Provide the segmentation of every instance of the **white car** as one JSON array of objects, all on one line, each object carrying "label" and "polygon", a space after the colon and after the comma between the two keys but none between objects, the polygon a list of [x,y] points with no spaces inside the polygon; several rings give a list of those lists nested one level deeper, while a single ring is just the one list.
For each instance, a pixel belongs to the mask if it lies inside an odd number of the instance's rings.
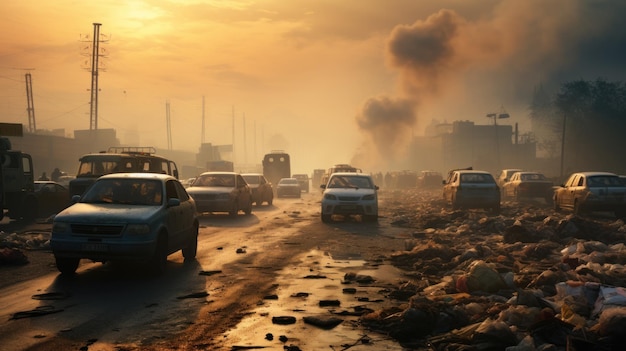
[{"label": "white car", "polygon": [[323,195],[321,203],[321,220],[324,222],[330,222],[333,215],[340,215],[344,216],[357,215],[362,216],[363,221],[374,222],[378,221],[378,199],[377,192],[379,188],[374,182],[373,178],[369,174],[350,172],[342,172],[338,173],[333,173],[330,177],[327,184],[320,185],[323,190]]}]

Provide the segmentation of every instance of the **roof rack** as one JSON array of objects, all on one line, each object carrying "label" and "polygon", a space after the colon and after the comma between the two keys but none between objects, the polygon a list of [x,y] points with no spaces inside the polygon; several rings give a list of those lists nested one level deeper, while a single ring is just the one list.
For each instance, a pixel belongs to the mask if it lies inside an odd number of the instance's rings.
[{"label": "roof rack", "polygon": [[111,153],[137,154],[155,154],[157,150],[153,147],[109,147],[108,152]]}]

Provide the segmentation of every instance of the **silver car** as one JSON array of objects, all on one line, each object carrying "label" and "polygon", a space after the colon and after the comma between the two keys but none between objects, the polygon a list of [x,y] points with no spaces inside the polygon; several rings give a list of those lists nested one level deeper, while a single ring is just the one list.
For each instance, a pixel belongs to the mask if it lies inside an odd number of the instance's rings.
[{"label": "silver car", "polygon": [[575,214],[581,214],[585,212],[598,211],[608,211],[613,212],[617,217],[626,218],[626,186],[616,174],[605,172],[579,172],[571,174],[566,182],[556,189],[554,193],[554,206],[555,210],[559,210],[563,208],[571,209]]},{"label": "silver car", "polygon": [[444,181],[443,192],[443,197],[446,202],[451,205],[453,209],[466,208],[480,208],[491,209],[495,214],[500,214],[500,190],[494,178],[489,172],[477,170],[469,170],[457,170],[451,171],[448,179]]},{"label": "silver car", "polygon": [[78,267],[80,259],[88,259],[96,262],[121,261],[146,262],[154,273],[162,273],[165,269],[168,255],[181,249],[185,260],[194,260],[196,255],[199,225],[196,215],[195,203],[178,180],[172,176],[153,173],[117,173],[100,177],[82,196],[76,195],[72,198],[76,203],[57,214],[54,218],[50,244],[59,271],[64,274],[73,274]]},{"label": "silver car", "polygon": [[186,189],[190,196],[194,198],[198,213],[228,212],[229,216],[236,216],[240,210],[247,215],[251,214],[253,201],[251,188],[240,174],[233,172],[204,172],[197,177],[191,185]]}]

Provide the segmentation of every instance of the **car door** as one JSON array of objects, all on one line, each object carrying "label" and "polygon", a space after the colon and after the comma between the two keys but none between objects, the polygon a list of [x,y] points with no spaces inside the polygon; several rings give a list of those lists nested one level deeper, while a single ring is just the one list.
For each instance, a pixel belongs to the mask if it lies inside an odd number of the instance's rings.
[{"label": "car door", "polygon": [[251,195],[249,187],[241,175],[237,174],[236,177],[236,191],[238,204],[240,209],[245,209],[250,207]]},{"label": "car door", "polygon": [[507,197],[511,197],[515,196],[515,189],[518,185],[519,187],[520,178],[520,174],[518,173],[514,173],[509,180],[509,181],[504,183],[503,188],[503,192],[506,198]]},{"label": "car door", "polygon": [[575,199],[577,195],[578,189],[584,182],[584,178],[582,175],[574,174],[568,180],[565,184],[565,188],[561,191],[561,201],[562,206],[567,207],[573,208]]},{"label": "car door", "polygon": [[172,181],[175,185],[180,203],[180,209],[179,214],[181,234],[183,234],[182,239],[183,240],[191,233],[193,233],[194,220],[196,211],[194,203],[191,201],[190,197],[181,183],[176,181]]},{"label": "car door", "polygon": [[[182,241],[181,236],[182,218],[184,210],[183,211],[183,206],[175,206],[169,207],[166,208],[167,213],[166,224],[168,228],[169,238],[168,242],[170,249],[180,247]],[[176,199],[180,200],[175,182],[169,179],[166,183],[166,207],[170,199]]]},{"label": "car door", "polygon": [[264,176],[259,176],[259,187],[258,185],[259,198],[261,202],[266,201],[267,201],[268,197],[268,185],[266,180]]},{"label": "car door", "polygon": [[444,186],[443,192],[444,196],[444,200],[450,203],[453,197],[454,187],[455,189],[454,184],[458,179],[458,174],[459,173],[455,172],[451,174],[451,175]]}]

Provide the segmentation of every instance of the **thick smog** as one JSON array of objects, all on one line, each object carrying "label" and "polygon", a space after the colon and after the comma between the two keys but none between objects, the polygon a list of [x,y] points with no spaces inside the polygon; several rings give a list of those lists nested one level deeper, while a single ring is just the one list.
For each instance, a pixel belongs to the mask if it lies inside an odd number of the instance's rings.
[{"label": "thick smog", "polygon": [[79,4],[64,0],[50,4],[26,2],[0,5],[0,26],[7,34],[0,59],[0,245],[0,342],[2,350],[238,350],[255,349],[310,350],[537,350],[622,349],[626,319],[626,118],[624,4],[582,0],[530,1],[353,1],[305,4],[285,1],[169,3],[138,1]]}]

